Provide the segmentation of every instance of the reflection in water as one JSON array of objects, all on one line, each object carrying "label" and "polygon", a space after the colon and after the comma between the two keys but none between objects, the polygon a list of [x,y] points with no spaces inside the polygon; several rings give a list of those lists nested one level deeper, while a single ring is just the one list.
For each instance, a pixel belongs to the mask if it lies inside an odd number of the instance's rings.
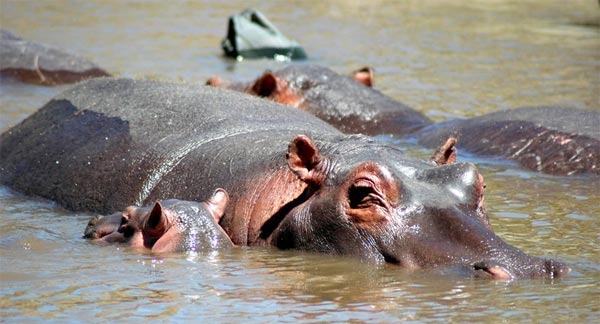
[{"label": "reflection in water", "polygon": [[[154,255],[112,246],[100,247],[80,239],[90,215],[70,213],[50,203],[18,195],[0,186],[0,305],[4,321],[27,322],[77,320],[115,321],[128,320],[247,322],[426,322],[431,321],[478,322],[595,322],[598,317],[598,283],[600,279],[600,207],[600,182],[591,179],[551,177],[519,170],[509,163],[472,157],[459,152],[459,159],[475,161],[487,181],[486,204],[495,231],[508,242],[532,254],[559,257],[574,268],[570,277],[559,280],[520,280],[507,283],[422,272],[409,273],[394,266],[372,267],[356,260],[269,249],[240,249],[204,255]],[[311,56],[309,63],[323,64],[343,74],[365,65],[375,67],[375,87],[438,120],[473,115],[526,105],[558,104],[598,110],[600,42],[598,24],[600,12],[595,1],[523,1],[362,1],[296,2],[292,11],[288,2],[194,1],[166,7],[162,2],[69,2],[3,1],[0,16],[3,26],[25,37],[83,54],[116,75],[203,84],[209,76],[220,75],[228,79],[249,80],[261,74],[266,69],[279,70],[281,63],[263,60],[236,62],[222,58],[219,43],[226,31],[226,17],[246,7],[257,7],[288,36],[299,41]],[[6,130],[64,89],[0,84],[0,130]],[[432,153],[404,142],[413,155],[427,157]]]}]

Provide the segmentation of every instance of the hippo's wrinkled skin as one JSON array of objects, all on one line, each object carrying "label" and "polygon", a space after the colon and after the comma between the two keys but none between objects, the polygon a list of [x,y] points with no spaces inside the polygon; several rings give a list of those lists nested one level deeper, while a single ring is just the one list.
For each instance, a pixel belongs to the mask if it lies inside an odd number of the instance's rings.
[{"label": "hippo's wrinkled skin", "polygon": [[128,206],[124,212],[101,217],[95,216],[90,220],[84,232],[84,238],[92,239],[96,242],[117,243],[126,243],[131,246],[148,248],[155,252],[200,252],[232,247],[234,245],[218,223],[224,214],[228,199],[228,194],[224,190],[220,189],[214,192],[212,197],[208,201],[201,203],[172,199],[161,201],[146,207]]},{"label": "hippo's wrinkled skin", "polygon": [[110,76],[107,72],[88,60],[80,56],[63,51],[54,47],[25,40],[17,36],[6,30],[0,29],[0,77],[15,80],[26,83],[50,86],[77,82],[86,79],[95,77]]},{"label": "hippo's wrinkled skin", "polygon": [[221,187],[229,193],[229,205],[220,223],[235,245],[271,245],[284,249],[298,249],[332,254],[351,255],[376,264],[387,262],[413,269],[447,266],[463,268],[474,274],[503,279],[518,277],[556,277],[568,273],[569,269],[561,263],[530,256],[505,242],[492,232],[483,204],[484,181],[473,164],[456,162],[452,139],[437,152],[431,162],[406,156],[397,146],[359,135],[344,135],[329,125],[299,110],[235,92],[207,87],[122,79],[93,79],[82,83],[55,98],[29,118],[0,136],[0,181],[18,190],[52,199],[69,208],[106,212],[162,199],[207,200],[212,188]]},{"label": "hippo's wrinkled skin", "polygon": [[459,138],[460,146],[473,153],[483,155],[501,156],[518,162],[529,169],[556,175],[568,175],[584,173],[600,175],[600,115],[597,111],[550,107],[526,107],[496,112],[468,119],[451,121],[427,127],[412,135],[423,145],[434,147],[450,135]]},{"label": "hippo's wrinkled skin", "polygon": [[327,122],[346,133],[358,133],[370,135],[381,134],[388,134],[401,135],[410,133],[432,123],[429,119],[417,111],[369,87],[362,85],[371,83],[371,79],[365,80],[361,84],[351,77],[342,76],[327,68],[313,65],[292,65],[274,72],[267,71],[255,81],[247,83],[230,83],[214,77],[208,80],[207,85],[227,88],[248,93],[262,97],[306,111]]},{"label": "hippo's wrinkled skin", "polygon": [[339,75],[325,67],[300,65],[287,67],[275,72],[266,72],[255,81],[248,83],[230,83],[213,76],[206,84],[223,87],[263,97],[307,111],[324,120],[346,133],[385,134],[401,137],[408,136],[417,138],[418,142],[429,147],[435,147],[450,136],[459,137],[458,148],[474,153],[486,156],[501,157],[516,161],[528,169],[556,175],[569,175],[583,173],[600,174],[600,112],[554,107],[533,107],[497,112],[465,120],[458,120],[432,125],[431,121],[412,109],[370,88],[374,72],[368,68],[354,72],[355,83],[351,78]]}]

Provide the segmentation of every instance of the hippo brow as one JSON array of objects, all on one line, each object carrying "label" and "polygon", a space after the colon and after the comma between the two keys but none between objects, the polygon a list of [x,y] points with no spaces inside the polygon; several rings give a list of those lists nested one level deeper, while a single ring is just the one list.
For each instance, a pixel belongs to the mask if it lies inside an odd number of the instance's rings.
[{"label": "hippo brow", "polygon": [[340,153],[349,153],[354,151],[358,151],[365,148],[371,149],[376,148],[385,148],[401,152],[403,153],[404,151],[398,147],[384,143],[368,142],[364,143],[362,144],[364,145],[358,146],[352,146],[348,148],[347,146],[340,146],[333,144],[333,148],[331,149],[333,152]]}]

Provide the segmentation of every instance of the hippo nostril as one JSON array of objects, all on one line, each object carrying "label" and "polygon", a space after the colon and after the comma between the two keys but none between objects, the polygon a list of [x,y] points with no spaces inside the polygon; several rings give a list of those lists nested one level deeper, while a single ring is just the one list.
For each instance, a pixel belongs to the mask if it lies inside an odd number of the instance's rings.
[{"label": "hippo nostril", "polygon": [[569,267],[564,264],[551,259],[548,259],[544,261],[544,263],[545,271],[549,278],[555,278],[562,277],[568,274],[571,270]]}]

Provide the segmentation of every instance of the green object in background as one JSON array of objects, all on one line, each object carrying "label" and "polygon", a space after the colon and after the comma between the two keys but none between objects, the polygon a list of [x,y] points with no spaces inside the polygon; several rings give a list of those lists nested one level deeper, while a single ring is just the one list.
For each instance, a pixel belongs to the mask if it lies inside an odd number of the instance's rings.
[{"label": "green object in background", "polygon": [[307,56],[304,50],[297,42],[290,40],[284,35],[260,12],[254,9],[246,9],[240,13],[229,18],[227,37],[220,43],[226,55],[232,57],[238,60],[258,58],[268,58],[285,61],[306,59]]}]

